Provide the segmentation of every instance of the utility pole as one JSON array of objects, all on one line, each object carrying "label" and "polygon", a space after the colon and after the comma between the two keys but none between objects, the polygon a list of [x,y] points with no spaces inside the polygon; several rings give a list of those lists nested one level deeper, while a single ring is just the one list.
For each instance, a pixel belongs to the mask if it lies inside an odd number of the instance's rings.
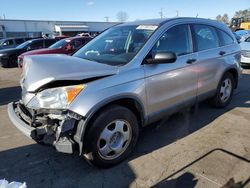
[{"label": "utility pole", "polygon": [[6,19],[5,14],[3,14],[3,19]]},{"label": "utility pole", "polygon": [[160,9],[162,10],[158,13],[160,14],[160,18],[163,18],[163,8]]},{"label": "utility pole", "polygon": [[180,11],[176,10],[176,17],[179,17],[179,12]]},{"label": "utility pole", "polygon": [[103,17],[106,19],[106,22],[109,22],[109,17],[107,16]]}]

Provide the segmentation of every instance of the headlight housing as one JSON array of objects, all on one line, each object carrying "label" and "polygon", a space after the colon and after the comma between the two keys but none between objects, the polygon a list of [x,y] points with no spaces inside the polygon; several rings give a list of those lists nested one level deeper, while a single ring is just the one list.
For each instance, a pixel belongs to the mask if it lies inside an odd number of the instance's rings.
[{"label": "headlight housing", "polygon": [[5,54],[0,54],[0,57],[7,55]]},{"label": "headlight housing", "polygon": [[27,105],[28,108],[35,109],[39,109],[43,108],[48,109],[66,109],[72,102],[75,98],[86,86],[87,85],[82,84],[80,85],[69,86],[63,87],[53,88],[44,90],[40,92],[34,97],[31,100]]}]

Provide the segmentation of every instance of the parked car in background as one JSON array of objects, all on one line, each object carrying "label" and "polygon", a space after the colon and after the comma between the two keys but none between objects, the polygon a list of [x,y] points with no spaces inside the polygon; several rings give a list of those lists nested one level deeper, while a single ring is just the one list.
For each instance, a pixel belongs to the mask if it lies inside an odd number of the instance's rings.
[{"label": "parked car in background", "polygon": [[25,52],[29,51],[48,47],[55,43],[57,41],[54,39],[48,39],[38,38],[40,39],[35,39],[29,40],[21,44],[15,48],[11,48],[2,50],[0,50],[0,64],[1,66],[6,68],[11,67],[15,67],[19,64],[17,64],[17,59],[19,55]]},{"label": "parked car in background", "polygon": [[22,100],[8,104],[8,112],[10,119],[16,127],[26,135],[40,143],[52,144],[59,152],[74,153],[76,146],[80,154],[94,164],[101,167],[110,167],[124,160],[134,149],[138,139],[140,128],[162,119],[168,115],[206,99],[210,99],[211,104],[215,107],[221,108],[228,105],[238,84],[238,78],[241,72],[240,61],[240,46],[229,28],[225,25],[209,19],[185,18],[147,20],[121,24],[110,28],[92,40],[71,56],[59,55],[43,55],[25,56],[24,61],[23,72],[21,80],[22,94]]},{"label": "parked car in background", "polygon": [[233,33],[239,44],[241,41],[241,37],[234,32]]},{"label": "parked car in background", "polygon": [[237,36],[241,37],[240,38],[240,42],[242,42],[246,40],[246,37],[247,39],[250,34],[250,30],[239,30],[235,32]]},{"label": "parked car in background", "polygon": [[90,33],[81,33],[79,34],[76,35],[79,36],[91,37]]},{"label": "parked car in background", "polygon": [[22,68],[22,64],[24,56],[29,55],[48,54],[65,54],[70,55],[80,48],[92,39],[91,37],[73,37],[71,38],[63,39],[55,43],[49,47],[47,48],[35,50],[29,51],[24,53],[19,56],[18,57],[18,66]]},{"label": "parked car in background", "polygon": [[14,48],[19,45],[26,41],[32,39],[30,38],[7,38],[5,39],[1,39],[0,42],[0,51],[1,49]]},{"label": "parked car in background", "polygon": [[250,35],[245,41],[240,43],[241,49],[242,50],[241,53],[241,65],[244,66],[250,66]]},{"label": "parked car in background", "polygon": [[63,35],[59,35],[54,37],[57,41],[58,40],[69,38],[69,36]]},{"label": "parked car in background", "polygon": [[250,33],[250,30],[239,30],[235,32],[237,35],[241,37]]}]

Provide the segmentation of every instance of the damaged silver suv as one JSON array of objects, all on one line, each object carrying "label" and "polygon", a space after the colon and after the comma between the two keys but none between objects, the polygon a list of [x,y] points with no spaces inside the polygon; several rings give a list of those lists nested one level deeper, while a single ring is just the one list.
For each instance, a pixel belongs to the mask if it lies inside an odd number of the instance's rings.
[{"label": "damaged silver suv", "polygon": [[22,94],[22,100],[8,104],[8,113],[13,124],[25,134],[39,143],[52,144],[59,152],[72,153],[76,150],[93,164],[102,167],[109,167],[122,161],[131,153],[136,144],[140,128],[179,110],[184,107],[191,106],[205,99],[209,99],[215,107],[225,107],[231,100],[233,92],[236,87],[241,70],[239,65],[240,59],[240,48],[233,34],[226,26],[215,21],[193,18],[175,18],[140,21],[117,25],[105,31],[75,53],[73,57],[62,55],[44,55],[28,56],[24,58],[23,72],[21,80]]}]

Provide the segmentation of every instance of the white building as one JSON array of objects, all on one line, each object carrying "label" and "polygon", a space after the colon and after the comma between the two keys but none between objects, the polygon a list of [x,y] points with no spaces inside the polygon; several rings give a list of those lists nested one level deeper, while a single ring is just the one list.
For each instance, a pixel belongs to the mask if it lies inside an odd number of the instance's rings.
[{"label": "white building", "polygon": [[18,20],[4,19],[0,19],[0,38],[13,37],[38,37],[43,35],[44,34],[57,35],[61,35],[74,36],[79,33],[87,32],[92,33],[100,32],[114,25],[119,24],[116,22],[95,22],[73,21],[59,21],[31,20]]}]

